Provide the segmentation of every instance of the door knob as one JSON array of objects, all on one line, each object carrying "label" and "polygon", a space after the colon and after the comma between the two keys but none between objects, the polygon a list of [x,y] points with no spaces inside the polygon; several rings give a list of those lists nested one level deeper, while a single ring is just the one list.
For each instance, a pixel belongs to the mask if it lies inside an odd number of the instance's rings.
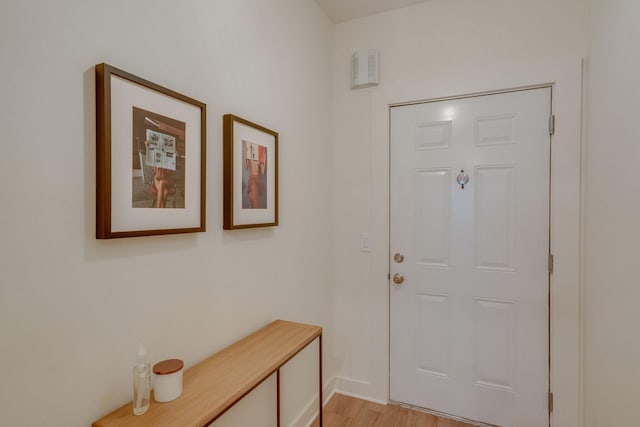
[{"label": "door knob", "polygon": [[396,263],[402,263],[404,260],[404,256],[402,254],[398,253],[396,253],[393,258]]},{"label": "door knob", "polygon": [[399,285],[403,283],[404,282],[404,278],[402,274],[399,273],[395,273],[393,276],[393,282],[397,285]]}]

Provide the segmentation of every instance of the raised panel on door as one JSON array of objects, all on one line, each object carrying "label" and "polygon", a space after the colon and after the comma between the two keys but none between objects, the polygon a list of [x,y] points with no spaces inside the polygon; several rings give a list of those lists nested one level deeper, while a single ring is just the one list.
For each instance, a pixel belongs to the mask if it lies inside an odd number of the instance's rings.
[{"label": "raised panel on door", "polygon": [[516,143],[516,113],[496,116],[480,117],[476,118],[476,146],[482,146],[499,145],[512,144]]},{"label": "raised panel on door", "polygon": [[416,327],[415,331],[416,353],[416,371],[421,374],[448,377],[449,373],[448,365],[449,357],[449,324],[448,320],[449,314],[448,299],[446,295],[437,294],[417,293],[415,299]]},{"label": "raised panel on door", "polygon": [[479,269],[510,271],[515,269],[516,246],[515,241],[515,202],[514,198],[515,186],[515,165],[499,165],[497,166],[480,166],[475,168],[475,192],[474,196],[475,204],[474,214],[475,228],[475,267]]},{"label": "raised panel on door", "polygon": [[510,301],[503,301],[480,298],[476,298],[476,304],[474,316],[475,332],[475,351],[474,355],[475,377],[475,383],[482,386],[491,387],[507,391],[513,391],[515,387],[514,373],[515,341],[515,304]]},{"label": "raised panel on door", "polygon": [[445,267],[449,265],[450,259],[451,203],[450,199],[451,173],[449,169],[433,169],[416,171],[416,197],[417,205],[415,221],[416,227],[416,254],[417,264],[423,267]]},{"label": "raised panel on door", "polygon": [[416,125],[416,150],[423,150],[444,149],[449,147],[451,143],[452,121],[442,121],[440,122],[432,122],[420,123]]}]

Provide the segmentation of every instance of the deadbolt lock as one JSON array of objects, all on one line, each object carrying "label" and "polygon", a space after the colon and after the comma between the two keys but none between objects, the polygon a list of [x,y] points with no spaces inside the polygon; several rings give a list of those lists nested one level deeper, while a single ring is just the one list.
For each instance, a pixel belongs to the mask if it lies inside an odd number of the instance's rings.
[{"label": "deadbolt lock", "polygon": [[396,263],[402,263],[404,260],[404,256],[402,254],[398,253],[396,253],[393,258]]}]

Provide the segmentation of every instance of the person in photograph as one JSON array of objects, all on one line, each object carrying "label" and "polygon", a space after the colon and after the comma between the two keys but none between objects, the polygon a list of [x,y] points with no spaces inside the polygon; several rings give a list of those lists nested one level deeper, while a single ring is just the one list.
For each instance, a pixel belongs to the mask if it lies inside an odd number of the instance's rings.
[{"label": "person in photograph", "polygon": [[[154,168],[154,185],[156,192],[156,199],[155,208],[166,208],[166,204],[170,189],[171,185],[171,181],[166,175],[166,170],[158,167],[159,168]],[[153,186],[152,191],[153,193]]]},{"label": "person in photograph", "polygon": [[[171,179],[173,171],[159,167],[153,167],[154,178],[149,190],[157,197],[154,205],[155,208],[166,208],[167,200],[171,189],[173,185]],[[145,146],[149,146],[150,142],[145,139]]]},{"label": "person in photograph", "polygon": [[186,124],[176,119],[134,106],[132,110],[133,132],[132,159],[132,207],[144,209],[150,208],[173,209],[185,209],[186,131]]},{"label": "person in photograph", "polygon": [[253,209],[266,208],[266,203],[261,203],[261,196],[266,193],[266,185],[264,177],[266,173],[266,147],[245,141],[243,141],[244,169],[250,172],[247,181],[246,189],[248,194],[249,202],[249,208]]}]

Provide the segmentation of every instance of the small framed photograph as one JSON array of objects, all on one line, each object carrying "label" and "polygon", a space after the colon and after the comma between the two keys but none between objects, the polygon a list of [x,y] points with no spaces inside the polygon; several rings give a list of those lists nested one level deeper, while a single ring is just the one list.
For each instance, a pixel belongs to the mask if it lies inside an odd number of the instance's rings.
[{"label": "small framed photograph", "polygon": [[224,202],[223,229],[228,230],[257,227],[278,226],[278,133],[234,115],[228,114],[223,117],[223,170]]},{"label": "small framed photograph", "polygon": [[97,143],[96,216],[96,238],[103,239],[205,231],[206,143],[206,104],[103,63],[95,66],[96,84]]}]

